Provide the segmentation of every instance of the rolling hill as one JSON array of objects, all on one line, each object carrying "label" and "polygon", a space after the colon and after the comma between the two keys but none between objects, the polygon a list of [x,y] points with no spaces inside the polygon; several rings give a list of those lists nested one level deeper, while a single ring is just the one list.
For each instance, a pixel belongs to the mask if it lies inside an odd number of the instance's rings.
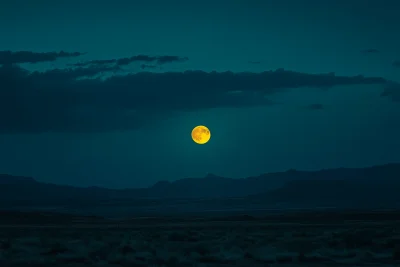
[{"label": "rolling hill", "polygon": [[400,203],[400,164],[388,164],[364,168],[344,168],[315,171],[305,171],[289,170],[285,172],[268,173],[253,177],[238,179],[227,178],[211,175],[201,178],[186,178],[171,182],[161,181],[147,188],[120,189],[122,190],[94,187],[78,187],[37,182],[34,178],[6,175],[0,175],[0,207],[4,208],[16,206],[37,205],[41,206],[52,205],[73,205],[84,206],[99,205],[158,206],[173,202],[175,207],[182,204],[195,203],[198,208],[214,207],[239,206],[247,208],[256,203],[257,207],[284,206],[319,206],[323,205],[338,206],[360,205],[365,206],[384,206]]}]

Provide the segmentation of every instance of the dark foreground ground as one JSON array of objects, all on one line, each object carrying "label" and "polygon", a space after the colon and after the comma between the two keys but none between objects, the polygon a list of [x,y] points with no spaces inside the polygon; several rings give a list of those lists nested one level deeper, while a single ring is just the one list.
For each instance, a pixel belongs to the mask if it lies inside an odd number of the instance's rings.
[{"label": "dark foreground ground", "polygon": [[30,213],[0,212],[0,266],[4,267],[91,266],[168,266],[172,267],[209,266],[244,266],[248,267],[273,266],[400,266],[400,211],[386,211],[364,212],[350,211],[342,212],[321,212],[277,213],[263,217],[237,216],[216,218],[195,216],[134,218],[121,220],[111,220],[98,217],[85,217],[48,213]]}]

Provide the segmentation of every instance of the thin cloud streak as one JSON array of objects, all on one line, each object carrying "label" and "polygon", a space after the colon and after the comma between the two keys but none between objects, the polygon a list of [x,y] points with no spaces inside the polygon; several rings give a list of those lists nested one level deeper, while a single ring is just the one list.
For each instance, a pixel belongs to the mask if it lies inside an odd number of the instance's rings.
[{"label": "thin cloud streak", "polygon": [[69,65],[78,67],[97,66],[114,64],[117,66],[125,66],[135,62],[148,63],[154,63],[160,65],[177,62],[184,62],[188,60],[188,58],[186,57],[170,56],[154,56],[142,55],[139,55],[135,56],[115,59],[97,60],[93,60],[85,62],[71,64]]},{"label": "thin cloud streak", "polygon": [[71,53],[62,51],[60,52],[50,52],[40,53],[29,51],[18,51],[14,52],[10,51],[0,51],[0,65],[7,65],[25,63],[31,63],[50,62],[55,61],[60,58],[64,58],[77,57],[85,54],[86,53],[75,52]]},{"label": "thin cloud streak", "polygon": [[321,110],[325,109],[325,108],[323,104],[321,104],[315,103],[317,104],[312,104],[305,106],[305,109],[312,110]]}]

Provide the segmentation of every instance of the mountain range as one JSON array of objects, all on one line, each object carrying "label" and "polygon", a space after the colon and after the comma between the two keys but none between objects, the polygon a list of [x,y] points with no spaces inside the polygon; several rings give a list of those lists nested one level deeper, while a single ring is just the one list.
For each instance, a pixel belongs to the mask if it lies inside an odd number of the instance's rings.
[{"label": "mountain range", "polygon": [[290,170],[283,172],[268,173],[253,177],[239,179],[227,178],[210,174],[202,178],[187,178],[174,181],[161,181],[147,188],[118,189],[110,189],[98,187],[78,187],[45,183],[39,182],[30,177],[13,176],[4,174],[0,175],[0,209],[25,206],[105,206],[128,206],[145,208],[161,206],[175,209],[186,205],[187,209],[236,208],[248,209],[253,208],[300,208],[328,206],[333,207],[367,207],[376,208],[385,207],[389,208],[400,207],[400,163],[394,163],[364,168],[343,168],[314,171],[306,171]]}]

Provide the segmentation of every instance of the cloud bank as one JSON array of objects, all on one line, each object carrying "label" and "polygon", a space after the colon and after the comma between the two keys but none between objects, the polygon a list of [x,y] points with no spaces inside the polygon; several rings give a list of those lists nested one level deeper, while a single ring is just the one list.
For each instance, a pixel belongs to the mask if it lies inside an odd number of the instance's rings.
[{"label": "cloud bank", "polygon": [[[0,133],[80,132],[100,132],[134,130],[166,117],[182,112],[224,107],[234,107],[238,108],[273,105],[268,96],[296,88],[311,87],[322,88],[346,85],[379,84],[387,84],[386,80],[379,77],[367,77],[361,76],[348,77],[331,74],[309,74],[281,69],[259,73],[245,72],[241,73],[192,71],[159,73],[143,72],[132,74],[121,74],[117,61],[111,66],[93,61],[98,63],[64,69],[57,69],[41,72],[31,72],[16,65],[4,64],[0,69]],[[60,54],[50,56],[43,52],[42,58],[33,56],[29,62],[38,62],[46,59],[50,60]],[[17,60],[15,58],[6,62],[27,62],[27,58]],[[159,64],[171,60],[156,58]],[[388,90],[383,96],[392,96]],[[107,74],[107,79],[102,75]]]}]

